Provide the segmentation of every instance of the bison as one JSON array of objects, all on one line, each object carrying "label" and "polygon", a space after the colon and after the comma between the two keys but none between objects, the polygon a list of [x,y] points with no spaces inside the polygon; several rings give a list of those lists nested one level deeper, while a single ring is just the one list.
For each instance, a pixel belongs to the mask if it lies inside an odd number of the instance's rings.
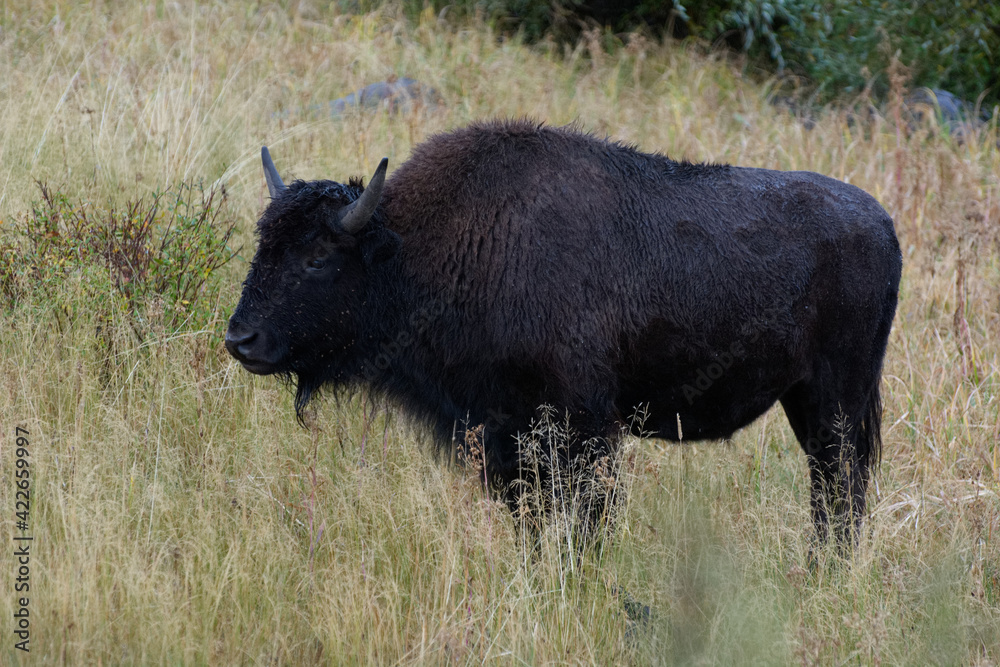
[{"label": "bison", "polygon": [[615,450],[631,414],[643,409],[642,434],[676,441],[728,438],[779,401],[810,464],[812,517],[822,540],[831,530],[849,542],[862,518],[868,480],[881,455],[880,374],[897,300],[902,260],[892,220],[875,199],[857,187],[817,174],[679,162],[567,127],[552,127],[522,119],[484,122],[429,138],[387,179],[384,158],[366,188],[360,180],[283,183],[265,146],[261,156],[271,200],[258,223],[258,246],[224,340],[228,350],[249,372],[295,380],[298,414],[317,390],[367,388],[433,428],[441,444],[461,443],[464,430],[482,424],[486,477],[513,505],[516,482],[525,476],[517,436],[529,429],[540,405],[552,406],[566,416],[574,436],[565,454],[550,465],[586,464]]}]

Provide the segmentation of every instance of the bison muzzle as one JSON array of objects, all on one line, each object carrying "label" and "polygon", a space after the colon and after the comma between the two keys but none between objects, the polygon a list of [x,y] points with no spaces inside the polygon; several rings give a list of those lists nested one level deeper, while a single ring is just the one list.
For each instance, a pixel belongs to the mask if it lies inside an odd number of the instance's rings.
[{"label": "bison muzzle", "polygon": [[642,434],[683,441],[727,438],[780,401],[810,464],[812,512],[820,538],[826,538],[831,521],[844,540],[855,533],[864,512],[867,483],[881,452],[880,374],[897,300],[902,261],[892,219],[874,199],[859,188],[811,172],[790,172],[679,162],[567,128],[552,128],[522,120],[485,122],[428,139],[387,179],[384,159],[366,189],[358,180],[283,183],[265,147],[261,154],[271,201],[258,223],[259,244],[226,336],[226,348],[249,372],[294,378],[298,413],[320,388],[351,390],[364,386],[433,428],[443,446],[461,445],[465,430],[482,424],[487,478],[513,503],[512,489],[523,476],[517,434],[528,430],[539,406],[550,405],[567,417],[575,436],[561,465],[614,452],[631,415],[643,409]]}]

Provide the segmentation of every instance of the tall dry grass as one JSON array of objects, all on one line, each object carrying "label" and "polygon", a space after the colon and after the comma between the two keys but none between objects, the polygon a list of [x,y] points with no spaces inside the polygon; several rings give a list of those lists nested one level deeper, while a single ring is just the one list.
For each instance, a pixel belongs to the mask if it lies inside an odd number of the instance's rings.
[{"label": "tall dry grass", "polygon": [[[104,374],[85,306],[69,326],[56,326],[52,305],[31,297],[5,314],[0,327],[0,467],[12,478],[14,426],[29,428],[33,450],[31,655],[17,653],[5,628],[2,662],[282,664],[505,663],[995,664],[1000,658],[1000,239],[1000,158],[995,127],[962,144],[927,126],[911,132],[894,123],[893,111],[862,126],[831,112],[811,129],[768,105],[765,92],[719,59],[688,48],[631,38],[613,55],[598,49],[592,36],[573,49],[500,40],[483,25],[447,26],[430,13],[411,26],[391,10],[343,17],[306,3],[68,3],[9,1],[0,12],[0,234],[9,234],[39,195],[35,179],[94,205],[145,195],[192,177],[226,189],[243,251],[224,279],[202,296],[215,307],[208,327],[170,329],[153,303],[148,310],[152,336],[121,339],[111,377]],[[367,177],[383,154],[396,166],[428,135],[484,117],[523,115],[581,127],[678,158],[825,173],[875,194],[895,218],[905,258],[901,300],[883,378],[885,459],[872,496],[865,537],[849,565],[825,551],[810,570],[807,466],[782,413],[776,409],[726,443],[685,444],[630,440],[624,484],[632,490],[619,523],[600,547],[575,560],[558,526],[548,530],[537,553],[468,472],[439,464],[421,445],[423,434],[359,399],[321,404],[305,429],[296,425],[287,390],[242,371],[217,345],[253,246],[252,226],[267,197],[257,151],[268,143],[285,178]],[[443,105],[395,117],[382,111],[330,120],[307,109],[393,75],[413,77],[439,91]],[[0,488],[4,543],[15,533],[13,486],[5,481]],[[8,629],[14,608],[12,561],[5,560],[0,612]],[[633,624],[624,612],[622,591],[653,608],[648,623]],[[86,292],[70,281],[62,298],[79,302]]]}]

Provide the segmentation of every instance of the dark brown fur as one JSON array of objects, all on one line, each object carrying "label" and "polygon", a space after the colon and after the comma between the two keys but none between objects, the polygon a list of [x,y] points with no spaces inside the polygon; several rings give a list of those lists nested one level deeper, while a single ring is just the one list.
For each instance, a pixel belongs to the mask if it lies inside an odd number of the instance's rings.
[{"label": "dark brown fur", "polygon": [[[255,346],[245,342],[241,360],[268,359],[267,372],[291,373],[299,380],[300,406],[318,387],[368,385],[434,426],[444,444],[473,424],[487,424],[488,474],[501,487],[519,478],[519,454],[513,437],[526,429],[540,404],[568,412],[579,437],[568,456],[583,456],[585,440],[591,439],[590,457],[615,448],[619,429],[640,405],[649,407],[645,431],[677,440],[679,416],[685,440],[726,438],[780,400],[811,463],[814,517],[821,535],[826,535],[828,505],[848,527],[860,520],[869,473],[880,452],[879,375],[896,303],[901,259],[891,219],[872,197],[852,186],[809,172],[789,172],[681,163],[565,128],[549,128],[525,121],[495,121],[431,138],[389,177],[372,222],[354,238],[322,226],[337,209],[359,196],[361,187],[326,182],[294,184],[270,205],[261,222],[261,244],[229,331],[235,336],[261,335]],[[342,265],[336,281],[317,281],[292,271],[320,245]]]}]

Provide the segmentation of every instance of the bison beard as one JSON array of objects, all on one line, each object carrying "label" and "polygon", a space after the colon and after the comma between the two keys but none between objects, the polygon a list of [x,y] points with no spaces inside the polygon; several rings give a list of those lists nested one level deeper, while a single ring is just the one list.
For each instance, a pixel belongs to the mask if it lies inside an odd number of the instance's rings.
[{"label": "bison beard", "polygon": [[891,219],[873,198],[857,188],[817,174],[682,163],[565,128],[551,128],[524,121],[486,122],[430,138],[386,181],[384,159],[367,189],[359,181],[283,183],[265,148],[261,154],[272,200],[258,223],[259,244],[226,336],[227,349],[251,372],[298,378],[297,411],[321,388],[351,390],[365,385],[434,428],[443,447],[461,446],[467,430],[481,425],[487,479],[514,504],[517,482],[525,478],[517,440],[544,404],[567,416],[574,435],[546,469],[595,464],[618,447],[623,427],[638,408],[644,409],[643,433],[674,440],[725,439],[780,401],[810,464],[812,511],[819,537],[826,538],[831,520],[841,538],[850,542],[863,516],[868,479],[881,454],[879,378],[897,298],[902,259]]}]

